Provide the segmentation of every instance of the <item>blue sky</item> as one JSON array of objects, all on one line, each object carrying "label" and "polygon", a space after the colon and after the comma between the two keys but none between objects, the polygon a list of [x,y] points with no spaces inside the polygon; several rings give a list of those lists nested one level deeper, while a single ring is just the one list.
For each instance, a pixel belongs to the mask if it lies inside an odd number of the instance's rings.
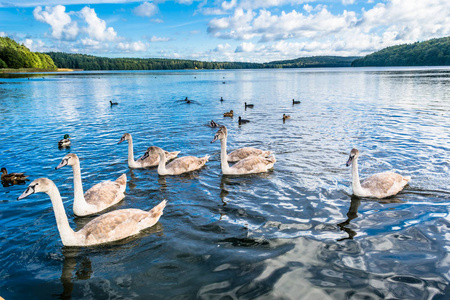
[{"label": "blue sky", "polygon": [[342,56],[365,55],[389,46],[426,40],[450,35],[450,0],[250,0],[156,0],[152,1],[108,0],[0,0],[0,36],[8,36],[25,45],[33,51],[59,51],[111,57],[150,57],[195,59],[207,61],[238,61],[263,62],[321,55],[337,55]]}]

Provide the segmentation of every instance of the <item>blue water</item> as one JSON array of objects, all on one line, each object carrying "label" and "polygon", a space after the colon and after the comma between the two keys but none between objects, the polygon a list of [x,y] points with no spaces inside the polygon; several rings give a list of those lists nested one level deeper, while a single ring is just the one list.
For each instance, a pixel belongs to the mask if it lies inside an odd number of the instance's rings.
[{"label": "blue water", "polygon": [[[76,153],[80,158],[84,190],[103,180],[113,180],[125,172],[128,178],[126,198],[115,208],[136,208],[148,210],[165,198],[168,204],[158,224],[135,237],[109,245],[85,248],[65,247],[61,243],[49,197],[41,193],[16,201],[29,183],[0,186],[0,296],[6,299],[163,299],[448,299],[450,295],[450,218],[449,211],[450,189],[450,68],[347,68],[340,69],[96,72],[25,74],[0,78],[0,164],[11,172],[25,172],[31,180],[48,176],[60,189],[71,227],[77,230],[94,217],[75,217],[72,212],[73,190],[71,168],[54,169],[67,152]],[[217,130],[204,126],[212,119],[228,128],[228,150],[249,146],[273,151],[277,159],[274,170],[265,174],[229,177],[221,174],[219,157],[220,143],[210,143]],[[155,169],[129,169],[127,165],[127,144],[116,144],[125,132],[132,133],[136,160],[152,144],[170,151],[181,151],[180,155],[211,156],[205,168],[188,175],[159,177]],[[410,183],[398,196],[381,200],[352,197],[350,169],[344,166],[353,147],[360,149],[360,176],[364,178],[376,172],[393,171],[413,177]],[[74,137],[70,149],[58,149],[57,142],[67,133]],[[237,122],[238,115],[252,122],[241,126]],[[222,117],[231,108],[236,113],[233,119]],[[244,102],[255,104],[254,109],[244,109]],[[186,97],[194,101],[190,105],[178,100]],[[282,121],[283,112],[292,116],[290,120]],[[293,107],[292,99],[303,101]],[[120,104],[111,108],[109,100]]]}]

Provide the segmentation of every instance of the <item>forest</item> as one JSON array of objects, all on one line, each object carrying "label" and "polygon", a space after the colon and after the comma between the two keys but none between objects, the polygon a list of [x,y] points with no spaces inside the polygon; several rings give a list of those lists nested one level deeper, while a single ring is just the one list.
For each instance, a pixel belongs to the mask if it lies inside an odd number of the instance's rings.
[{"label": "forest", "polygon": [[12,69],[27,68],[54,70],[58,68],[88,70],[169,70],[192,69],[248,69],[281,68],[347,67],[382,66],[427,66],[450,65],[450,37],[439,38],[411,44],[405,44],[386,48],[361,58],[357,57],[323,56],[306,57],[289,60],[274,61],[265,63],[233,62],[206,62],[194,60],[150,58],[112,58],[81,54],[75,54],[60,52],[50,52],[46,53],[32,52],[26,47],[7,37],[0,37],[0,69],[8,68]]},{"label": "forest", "polygon": [[28,48],[23,45],[18,44],[17,42],[12,39],[8,37],[0,37],[0,69],[9,68],[15,69],[24,68],[42,69],[51,70],[56,70],[57,68],[52,59],[47,55],[42,53],[36,52],[31,52]]},{"label": "forest", "polygon": [[193,60],[169,59],[147,58],[149,59],[131,58],[111,58],[80,54],[72,54],[60,52],[49,52],[48,54],[59,68],[64,68],[90,70],[165,70],[188,69],[251,69],[274,68],[296,68],[319,67],[350,67],[352,62],[359,57],[345,57],[323,56],[300,58],[292,60],[278,61],[263,63],[233,62],[205,62]]},{"label": "forest", "polygon": [[445,38],[432,39],[422,42],[418,42],[411,44],[403,44],[401,45],[388,47],[359,59],[357,59],[352,63],[352,67],[377,66],[439,66],[450,65],[450,37],[443,37]]}]

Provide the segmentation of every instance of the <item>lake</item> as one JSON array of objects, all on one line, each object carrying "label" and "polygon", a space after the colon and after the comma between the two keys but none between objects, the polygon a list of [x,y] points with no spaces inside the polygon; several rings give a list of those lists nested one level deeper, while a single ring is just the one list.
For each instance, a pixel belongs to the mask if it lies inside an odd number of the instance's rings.
[{"label": "lake", "polygon": [[[0,296],[6,299],[381,299],[450,299],[450,217],[449,212],[450,190],[450,67],[437,68],[361,68],[256,70],[89,72],[3,75],[0,79],[0,142],[1,166],[12,172],[25,172],[31,180],[24,184],[0,186]],[[137,236],[108,245],[84,248],[62,246],[49,196],[42,193],[16,200],[33,179],[47,177],[54,181],[61,193],[71,227],[77,230],[94,217],[75,217],[72,210],[73,194],[72,171],[70,167],[54,170],[68,152],[79,155],[84,191],[103,180],[113,180],[125,172],[128,180],[125,199],[110,210],[122,208],[150,209],[165,198],[168,202],[160,221]],[[217,129],[205,126],[211,119],[228,127],[228,150],[249,146],[273,151],[277,160],[273,172],[242,176],[223,176],[220,167],[220,142],[210,144]],[[135,158],[140,157],[149,146],[156,145],[168,151],[181,151],[180,155],[211,156],[205,167],[190,174],[177,176],[158,176],[156,169],[129,169],[127,163],[127,145],[118,141],[127,132],[133,136]],[[360,150],[359,168],[361,179],[382,171],[393,171],[413,177],[409,185],[396,196],[380,200],[352,197],[351,172],[345,165],[352,147]],[[71,148],[59,149],[57,144],[65,133],[73,138]],[[235,118],[223,118],[223,113],[232,109]],[[237,116],[251,121],[239,126]],[[244,108],[245,102],[254,104],[254,108]],[[187,97],[193,101],[189,105],[182,100]],[[301,100],[300,104],[292,105],[292,99]],[[283,113],[292,118],[283,122]],[[110,106],[109,101],[118,102],[118,106]]]}]

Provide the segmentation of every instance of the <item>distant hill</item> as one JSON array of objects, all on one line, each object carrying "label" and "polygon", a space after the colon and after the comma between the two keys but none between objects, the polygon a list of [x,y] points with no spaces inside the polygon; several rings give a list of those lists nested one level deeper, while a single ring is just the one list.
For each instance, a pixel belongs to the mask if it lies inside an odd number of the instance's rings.
[{"label": "distant hill", "polygon": [[352,67],[377,66],[439,66],[450,65],[450,37],[443,37],[445,38],[433,39],[422,42],[418,42],[411,44],[405,44],[386,48],[356,60],[352,63]]},{"label": "distant hill", "polygon": [[0,69],[5,68],[19,69],[20,68],[33,68],[40,69],[53,70],[58,69],[49,55],[37,52],[32,52],[26,47],[7,37],[0,37]]},{"label": "distant hill", "polygon": [[350,57],[332,56],[315,56],[313,57],[306,57],[294,59],[292,60],[274,61],[262,64],[267,67],[284,68],[301,68],[324,67],[350,67],[354,60],[361,57],[355,56]]}]

